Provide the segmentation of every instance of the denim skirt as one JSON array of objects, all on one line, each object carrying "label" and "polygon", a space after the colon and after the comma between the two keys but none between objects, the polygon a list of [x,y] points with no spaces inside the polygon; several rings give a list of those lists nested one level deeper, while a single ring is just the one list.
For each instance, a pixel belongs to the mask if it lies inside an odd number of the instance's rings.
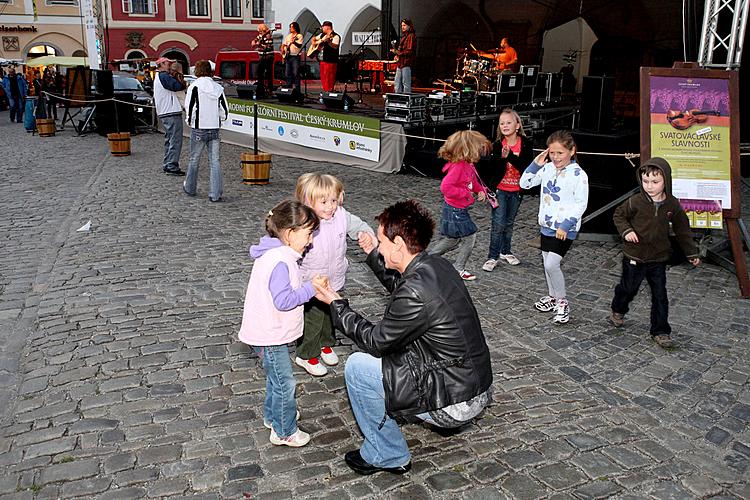
[{"label": "denim skirt", "polygon": [[460,238],[468,236],[477,232],[477,228],[470,216],[468,209],[456,208],[451,206],[444,202],[443,207],[440,225],[440,231],[442,235],[452,238]]}]

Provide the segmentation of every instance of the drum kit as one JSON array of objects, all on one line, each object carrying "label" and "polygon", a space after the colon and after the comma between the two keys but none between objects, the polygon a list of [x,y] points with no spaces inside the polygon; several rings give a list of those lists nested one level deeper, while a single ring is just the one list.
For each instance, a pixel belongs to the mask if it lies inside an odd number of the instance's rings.
[{"label": "drum kit", "polygon": [[477,91],[496,91],[498,84],[498,79],[500,71],[495,58],[491,53],[480,51],[471,44],[471,49],[467,48],[458,53],[455,76],[453,80],[454,83],[460,83],[466,86],[475,87]]}]

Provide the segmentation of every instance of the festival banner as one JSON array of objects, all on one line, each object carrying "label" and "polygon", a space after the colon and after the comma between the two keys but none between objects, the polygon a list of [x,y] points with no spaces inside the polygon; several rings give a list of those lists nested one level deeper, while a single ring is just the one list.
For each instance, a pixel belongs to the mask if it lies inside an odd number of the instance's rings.
[{"label": "festival banner", "polygon": [[[651,156],[666,158],[672,167],[672,189],[674,196],[682,200],[709,200],[718,201],[723,209],[728,209],[732,206],[729,83],[728,79],[706,78],[693,78],[650,75],[650,122]],[[703,226],[702,221],[695,227]]]},{"label": "festival banner", "polygon": [[[264,102],[258,104],[258,137],[272,139],[374,161],[379,161],[380,142],[380,123],[378,119],[290,106]],[[222,128],[233,131],[253,135],[253,102],[228,97],[229,115]]]}]

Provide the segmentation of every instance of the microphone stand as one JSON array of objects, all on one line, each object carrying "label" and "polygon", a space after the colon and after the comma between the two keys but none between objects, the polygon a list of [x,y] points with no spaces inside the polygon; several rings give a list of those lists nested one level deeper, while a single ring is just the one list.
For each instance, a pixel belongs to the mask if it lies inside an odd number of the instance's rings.
[{"label": "microphone stand", "polygon": [[[304,58],[304,67],[307,67],[308,56],[307,55],[307,46],[315,37],[320,31],[321,27],[318,27],[312,35],[301,47],[300,52]],[[304,78],[304,99],[308,99],[307,86],[307,82],[308,78]]]},{"label": "microphone stand", "polygon": [[[380,29],[377,27],[372,30],[355,51],[351,54],[349,56],[346,62],[347,65],[351,64],[352,59],[355,59],[362,52],[365,45],[372,37],[375,32]],[[358,86],[359,100],[354,104],[363,104],[362,94],[363,92],[362,85],[361,81],[358,81]],[[359,68],[357,68],[357,80],[359,80]]]}]

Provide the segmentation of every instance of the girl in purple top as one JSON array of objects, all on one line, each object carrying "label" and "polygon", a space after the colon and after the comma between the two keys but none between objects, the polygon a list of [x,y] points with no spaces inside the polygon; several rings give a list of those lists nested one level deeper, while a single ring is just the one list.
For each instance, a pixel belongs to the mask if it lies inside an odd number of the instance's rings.
[{"label": "girl in purple top", "polygon": [[266,220],[268,236],[264,236],[257,245],[250,246],[250,254],[255,260],[246,293],[242,323],[239,333],[239,340],[251,346],[262,359],[267,381],[264,409],[264,426],[271,430],[270,441],[273,445],[303,446],[309,442],[311,436],[297,427],[296,421],[299,417],[295,401],[295,382],[287,344],[294,341],[302,335],[303,317],[303,305],[315,295],[313,284],[328,284],[327,279],[318,276],[308,281],[303,281],[298,263],[303,253],[312,241],[312,234],[319,226],[319,219],[311,209],[295,201],[288,200],[280,203],[270,211]]}]

